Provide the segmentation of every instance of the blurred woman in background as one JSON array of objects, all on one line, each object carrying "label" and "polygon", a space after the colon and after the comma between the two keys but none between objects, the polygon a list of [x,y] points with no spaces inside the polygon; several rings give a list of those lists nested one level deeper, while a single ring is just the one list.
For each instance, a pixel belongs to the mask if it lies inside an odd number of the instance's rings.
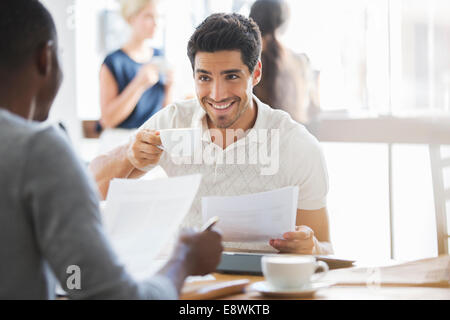
[{"label": "blurred woman in background", "polygon": [[311,68],[309,58],[304,54],[296,54],[281,44],[278,40],[278,34],[289,18],[289,8],[285,1],[281,0],[258,0],[251,6],[250,16],[258,25],[260,29],[263,41],[262,46],[262,57],[261,55],[263,69],[261,81],[254,89],[255,95],[263,102],[275,108],[281,109],[289,113],[295,121],[306,123],[310,120],[311,116],[317,113],[319,107],[317,87],[314,81],[316,77]]},{"label": "blurred woman in background", "polygon": [[138,128],[149,118],[164,106],[170,102],[172,82],[170,72],[166,70],[166,66],[163,59],[163,54],[161,50],[147,46],[146,40],[153,38],[155,33],[157,16],[156,1],[148,0],[126,0],[122,2],[121,12],[123,17],[131,28],[130,37],[123,47],[113,52],[106,57],[100,71],[100,92],[101,114],[100,124],[103,129],[115,128],[130,129]]}]

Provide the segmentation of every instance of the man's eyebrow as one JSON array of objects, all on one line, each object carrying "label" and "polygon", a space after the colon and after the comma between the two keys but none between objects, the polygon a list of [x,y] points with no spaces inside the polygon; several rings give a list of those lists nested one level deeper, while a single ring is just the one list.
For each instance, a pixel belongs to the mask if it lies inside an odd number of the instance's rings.
[{"label": "man's eyebrow", "polygon": [[229,69],[231,70],[226,70],[221,72],[220,74],[223,74],[221,75],[226,74],[236,73],[240,73],[244,72],[240,69]]},{"label": "man's eyebrow", "polygon": [[[230,70],[225,70],[220,72],[221,75],[227,74],[238,73],[242,73],[244,72],[240,69],[228,69]],[[195,73],[202,73],[210,75],[212,75],[213,74],[209,71],[202,69],[197,69],[196,68]]]},{"label": "man's eyebrow", "polygon": [[203,69],[197,69],[196,68],[195,73],[203,73],[211,75],[212,73]]}]

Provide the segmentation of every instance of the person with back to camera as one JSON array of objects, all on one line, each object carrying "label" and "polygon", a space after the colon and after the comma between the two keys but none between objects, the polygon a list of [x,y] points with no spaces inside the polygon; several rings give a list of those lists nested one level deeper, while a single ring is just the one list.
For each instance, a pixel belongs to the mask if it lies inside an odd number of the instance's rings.
[{"label": "person with back to camera", "polygon": [[[131,28],[131,35],[123,47],[111,53],[105,58],[100,71],[100,91],[101,117],[98,131],[106,129],[102,137],[105,143],[120,136],[121,130],[107,130],[114,128],[125,129],[133,129],[138,128],[150,117],[171,101],[172,76],[172,70],[167,70],[162,51],[155,48],[150,48],[147,44],[147,40],[153,38],[157,25],[157,0],[123,0],[121,6],[122,16]],[[128,130],[121,136],[128,137]]]},{"label": "person with back to camera", "polygon": [[289,113],[293,119],[301,123],[308,123],[311,117],[318,112],[319,105],[313,71],[310,64],[309,58],[304,54],[296,54],[282,44],[278,39],[278,35],[285,25],[289,17],[289,9],[287,3],[282,0],[257,0],[251,7],[250,16],[258,25],[260,29],[262,37],[262,51],[261,58],[264,69],[260,83],[254,89],[255,95],[263,102],[274,108],[281,109]]},{"label": "person with back to camera", "polygon": [[[62,80],[62,74],[57,54],[58,48],[55,25],[50,14],[38,0],[1,0],[0,5],[0,68],[0,77],[4,80],[0,86],[0,208],[0,299],[54,299],[57,280],[71,299],[174,299],[178,297],[186,277],[190,275],[203,275],[214,271],[220,260],[222,249],[220,236],[216,231],[186,232],[182,234],[167,264],[152,277],[139,282],[132,278],[114,252],[101,224],[98,196],[93,182],[69,145],[66,138],[54,127],[39,123],[46,120]],[[70,279],[72,267],[79,267],[79,285],[72,286]]]}]

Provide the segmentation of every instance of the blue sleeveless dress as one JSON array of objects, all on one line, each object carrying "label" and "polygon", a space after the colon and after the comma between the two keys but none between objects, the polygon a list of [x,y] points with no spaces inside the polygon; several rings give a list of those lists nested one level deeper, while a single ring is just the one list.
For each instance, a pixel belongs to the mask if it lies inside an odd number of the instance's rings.
[{"label": "blue sleeveless dress", "polygon": [[[159,81],[153,86],[147,89],[142,95],[136,106],[130,115],[121,123],[116,127],[127,129],[132,129],[140,127],[144,122],[163,107],[165,79],[160,73],[159,77]],[[119,94],[123,91],[137,74],[140,68],[143,64],[135,61],[128,56],[122,49],[118,49],[107,56],[103,62],[111,72],[118,84]],[[162,51],[158,49],[154,49],[153,56],[163,56]]]}]

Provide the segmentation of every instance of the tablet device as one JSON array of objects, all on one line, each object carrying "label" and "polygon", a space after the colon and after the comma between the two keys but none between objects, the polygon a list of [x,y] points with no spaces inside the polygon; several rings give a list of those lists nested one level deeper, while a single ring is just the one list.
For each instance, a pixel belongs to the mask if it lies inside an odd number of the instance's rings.
[{"label": "tablet device", "polygon": [[[240,252],[223,252],[222,254],[221,261],[216,270],[217,272],[224,273],[236,273],[241,274],[262,275],[261,260],[263,255],[280,255],[278,254],[246,253]],[[330,256],[318,255],[314,257],[319,261],[323,261],[327,263],[330,269],[346,268],[353,266],[354,260],[341,259],[331,255]]]}]

